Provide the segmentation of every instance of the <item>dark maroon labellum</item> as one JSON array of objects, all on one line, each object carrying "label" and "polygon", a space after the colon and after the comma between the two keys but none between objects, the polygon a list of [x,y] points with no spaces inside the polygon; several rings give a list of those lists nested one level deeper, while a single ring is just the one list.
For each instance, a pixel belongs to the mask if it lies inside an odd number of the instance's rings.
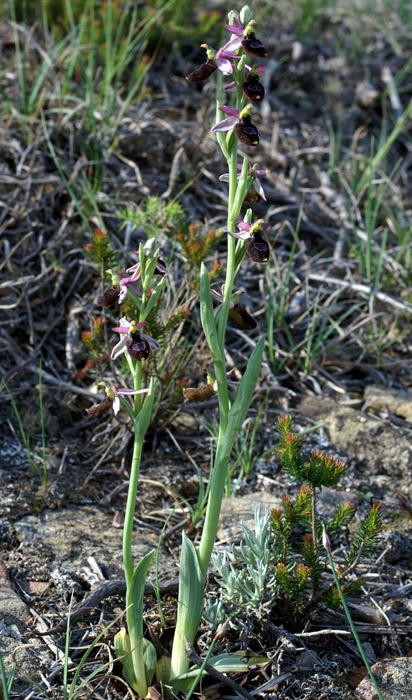
[{"label": "dark maroon labellum", "polygon": [[259,80],[259,76],[248,76],[247,80],[243,86],[243,92],[249,101],[253,102],[260,101],[265,97],[265,91],[263,85],[260,84]]},{"label": "dark maroon labellum", "polygon": [[228,315],[231,321],[236,328],[246,331],[255,329],[257,327],[257,323],[253,317],[242,307],[236,304],[233,307],[229,309]]},{"label": "dark maroon labellum", "polygon": [[142,338],[140,332],[133,332],[129,337],[126,342],[126,347],[130,355],[134,360],[139,361],[146,359],[149,355],[150,351],[150,347],[147,341]]},{"label": "dark maroon labellum", "polygon": [[206,80],[217,68],[216,64],[210,61],[208,61],[200,66],[200,67],[191,73],[185,78],[189,83],[194,82],[200,82]]},{"label": "dark maroon labellum", "polygon": [[254,33],[250,33],[246,38],[242,40],[242,46],[246,54],[251,56],[258,57],[262,58],[268,55],[267,51],[260,41],[256,38]]},{"label": "dark maroon labellum", "polygon": [[114,305],[117,301],[119,297],[120,290],[116,287],[112,287],[105,290],[102,296],[97,300],[97,306],[102,307],[109,307]]},{"label": "dark maroon labellum", "polygon": [[237,137],[242,143],[246,145],[255,146],[259,144],[259,133],[257,128],[251,121],[251,117],[245,117],[238,122],[234,127],[234,131]]},{"label": "dark maroon labellum", "polygon": [[244,241],[246,249],[250,258],[253,262],[264,263],[268,261],[269,257],[270,250],[268,244],[259,232],[254,234],[249,238]]}]

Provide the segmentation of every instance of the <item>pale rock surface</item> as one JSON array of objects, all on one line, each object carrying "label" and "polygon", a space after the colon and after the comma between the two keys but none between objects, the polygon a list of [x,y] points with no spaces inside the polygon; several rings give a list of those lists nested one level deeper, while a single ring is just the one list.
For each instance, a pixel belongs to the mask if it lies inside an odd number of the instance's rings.
[{"label": "pale rock surface", "polygon": [[[412,696],[412,658],[399,658],[381,661],[372,666],[372,670],[383,697],[392,700],[409,700]],[[378,700],[378,695],[368,674],[361,682],[356,689],[355,693],[359,700]]]}]

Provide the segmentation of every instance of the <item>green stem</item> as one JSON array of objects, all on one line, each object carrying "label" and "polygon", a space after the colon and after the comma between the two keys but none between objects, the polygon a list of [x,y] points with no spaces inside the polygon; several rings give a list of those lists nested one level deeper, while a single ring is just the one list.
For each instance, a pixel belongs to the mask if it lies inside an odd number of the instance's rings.
[{"label": "green stem", "polygon": [[142,449],[142,441],[135,436],[131,469],[130,476],[123,534],[123,556],[126,584],[127,588],[130,587],[133,575],[132,546],[133,523],[137,490]]},{"label": "green stem", "polygon": [[199,565],[205,581],[217,532],[222,499],[226,479],[229,460],[235,437],[227,435],[226,431],[219,430],[218,441],[210,485],[209,496],[205,520],[198,552]]},{"label": "green stem", "polygon": [[318,556],[317,528],[316,515],[316,488],[312,487],[311,511],[311,519],[313,546],[316,557]]},{"label": "green stem", "polygon": [[339,579],[333,561],[331,553],[329,548],[326,548],[329,561],[337,589],[347,618],[353,635],[364,663],[375,689],[378,696],[379,700],[384,700],[375,677],[372,671],[363,648],[362,644],[355,627],[342,590]]},{"label": "green stem", "polygon": [[[229,196],[227,225],[228,229],[227,242],[227,257],[226,278],[222,305],[219,312],[218,327],[218,337],[221,355],[220,361],[214,357],[214,364],[218,386],[219,406],[220,411],[218,440],[212,475],[206,514],[199,550],[199,564],[205,580],[216,535],[223,493],[226,480],[228,464],[235,437],[229,440],[227,434],[228,416],[230,405],[224,356],[224,346],[228,315],[235,274],[235,254],[236,240],[229,232],[234,232],[238,213],[234,208],[237,190],[237,142],[236,138],[232,145],[228,162],[229,170]],[[226,448],[230,443],[230,449]]]},{"label": "green stem", "polygon": [[196,688],[203,675],[204,670],[212,654],[215,645],[217,640],[216,635],[211,643],[203,662],[199,668],[198,672],[187,695],[185,700],[191,700],[191,699]]},{"label": "green stem", "polygon": [[[133,374],[134,390],[141,390],[141,362],[135,361],[137,362],[133,362],[135,366]],[[134,412],[136,416],[139,412],[141,408],[142,404],[142,394],[138,394],[134,396]]]},{"label": "green stem", "polygon": [[235,229],[237,215],[238,211],[234,211],[234,205],[237,188],[237,139],[233,144],[228,162],[230,179],[229,182],[229,196],[227,226],[228,230],[227,239],[227,259],[226,276],[222,306],[219,312],[218,327],[218,334],[219,342],[221,347],[222,357],[224,357],[224,344],[230,300],[233,288],[235,268],[235,252],[236,242],[233,236],[230,235]]}]

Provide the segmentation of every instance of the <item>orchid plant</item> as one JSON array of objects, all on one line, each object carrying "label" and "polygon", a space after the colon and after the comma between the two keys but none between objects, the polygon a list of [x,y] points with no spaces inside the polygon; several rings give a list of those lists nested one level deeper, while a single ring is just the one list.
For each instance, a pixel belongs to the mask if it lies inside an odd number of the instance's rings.
[{"label": "orchid plant", "polygon": [[[107,387],[107,400],[89,410],[96,416],[111,408],[116,412],[122,407],[134,424],[134,446],[124,526],[123,557],[126,582],[127,630],[122,629],[115,639],[116,652],[122,660],[125,679],[141,698],[146,696],[154,674],[175,691],[191,688],[194,670],[190,670],[185,646],[194,642],[204,608],[206,578],[217,531],[219,515],[233,446],[249,409],[259,374],[264,344],[263,336],[256,344],[240,384],[232,381],[225,362],[225,338],[228,319],[244,330],[256,328],[256,322],[239,303],[240,292],[233,291],[234,281],[245,254],[255,263],[266,263],[269,257],[269,246],[263,235],[268,226],[262,219],[252,222],[252,210],[248,209],[243,220],[239,220],[244,201],[254,202],[266,197],[261,181],[268,171],[250,162],[247,155],[238,163],[238,143],[255,148],[259,143],[260,133],[252,121],[252,104],[263,100],[264,90],[259,81],[265,68],[245,63],[248,56],[259,59],[267,56],[266,50],[254,33],[257,27],[250,8],[246,5],[239,13],[231,11],[226,29],[234,36],[217,52],[205,45],[208,60],[186,78],[189,83],[204,81],[217,70],[231,79],[226,92],[229,100],[233,94],[233,106],[217,106],[217,110],[228,116],[214,125],[212,129],[228,165],[228,171],[220,179],[229,185],[227,224],[227,253],[226,278],[220,292],[211,289],[209,272],[203,263],[200,274],[200,312],[202,325],[213,363],[209,384],[184,395],[189,400],[202,400],[199,396],[217,395],[219,404],[219,429],[210,478],[209,494],[203,528],[198,548],[184,533],[181,552],[177,619],[171,658],[156,660],[155,648],[143,635],[143,605],[144,583],[154,552],[149,553],[134,567],[131,548],[133,521],[143,440],[150,422],[156,385],[154,378],[144,387],[142,365],[160,345],[144,331],[147,319],[160,295],[167,269],[153,241],[138,250],[139,261],[127,270],[125,278],[111,271],[112,285],[97,302],[102,306],[121,304],[127,299],[137,310],[136,319],[120,318],[120,324],[112,329],[121,336],[110,354],[113,360],[125,355],[134,388]],[[207,661],[210,665],[216,664],[228,671],[249,668],[236,654],[231,661],[225,653]],[[254,657],[248,663],[267,663],[266,659]],[[218,307],[213,309],[213,300],[218,301]]]},{"label": "orchid plant", "polygon": [[129,417],[134,427],[134,442],[123,534],[123,562],[126,584],[126,611],[127,629],[122,629],[115,638],[115,649],[123,661],[123,672],[126,680],[141,698],[147,693],[147,682],[151,681],[156,663],[155,647],[143,638],[143,597],[145,580],[154,552],[149,552],[135,568],[132,553],[133,524],[141,458],[144,439],[150,423],[157,381],[152,377],[148,386],[144,386],[143,361],[148,360],[150,353],[159,349],[160,345],[156,340],[143,331],[147,324],[147,319],[159,299],[167,270],[153,238],[135,252],[138,256],[138,262],[126,270],[127,276],[123,277],[109,269],[111,284],[98,300],[97,305],[103,307],[111,307],[128,301],[134,318],[120,317],[120,324],[112,329],[120,338],[111,351],[111,360],[125,356],[134,388],[117,387],[112,384],[106,386],[106,398],[100,403],[88,409],[89,414],[98,418],[111,409],[116,416],[121,408]]}]

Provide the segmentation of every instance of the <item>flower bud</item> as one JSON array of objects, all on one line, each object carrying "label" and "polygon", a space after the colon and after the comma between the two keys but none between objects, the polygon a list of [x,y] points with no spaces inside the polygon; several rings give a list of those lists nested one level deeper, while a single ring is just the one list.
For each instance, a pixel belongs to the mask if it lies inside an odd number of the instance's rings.
[{"label": "flower bud", "polygon": [[248,5],[244,5],[241,10],[239,14],[240,20],[243,25],[247,25],[250,23],[249,22],[253,21],[253,13],[251,9]]},{"label": "flower bud", "polygon": [[330,542],[326,529],[325,525],[323,523],[322,536],[322,543],[324,547],[328,554],[332,553],[331,552],[331,549]]}]

